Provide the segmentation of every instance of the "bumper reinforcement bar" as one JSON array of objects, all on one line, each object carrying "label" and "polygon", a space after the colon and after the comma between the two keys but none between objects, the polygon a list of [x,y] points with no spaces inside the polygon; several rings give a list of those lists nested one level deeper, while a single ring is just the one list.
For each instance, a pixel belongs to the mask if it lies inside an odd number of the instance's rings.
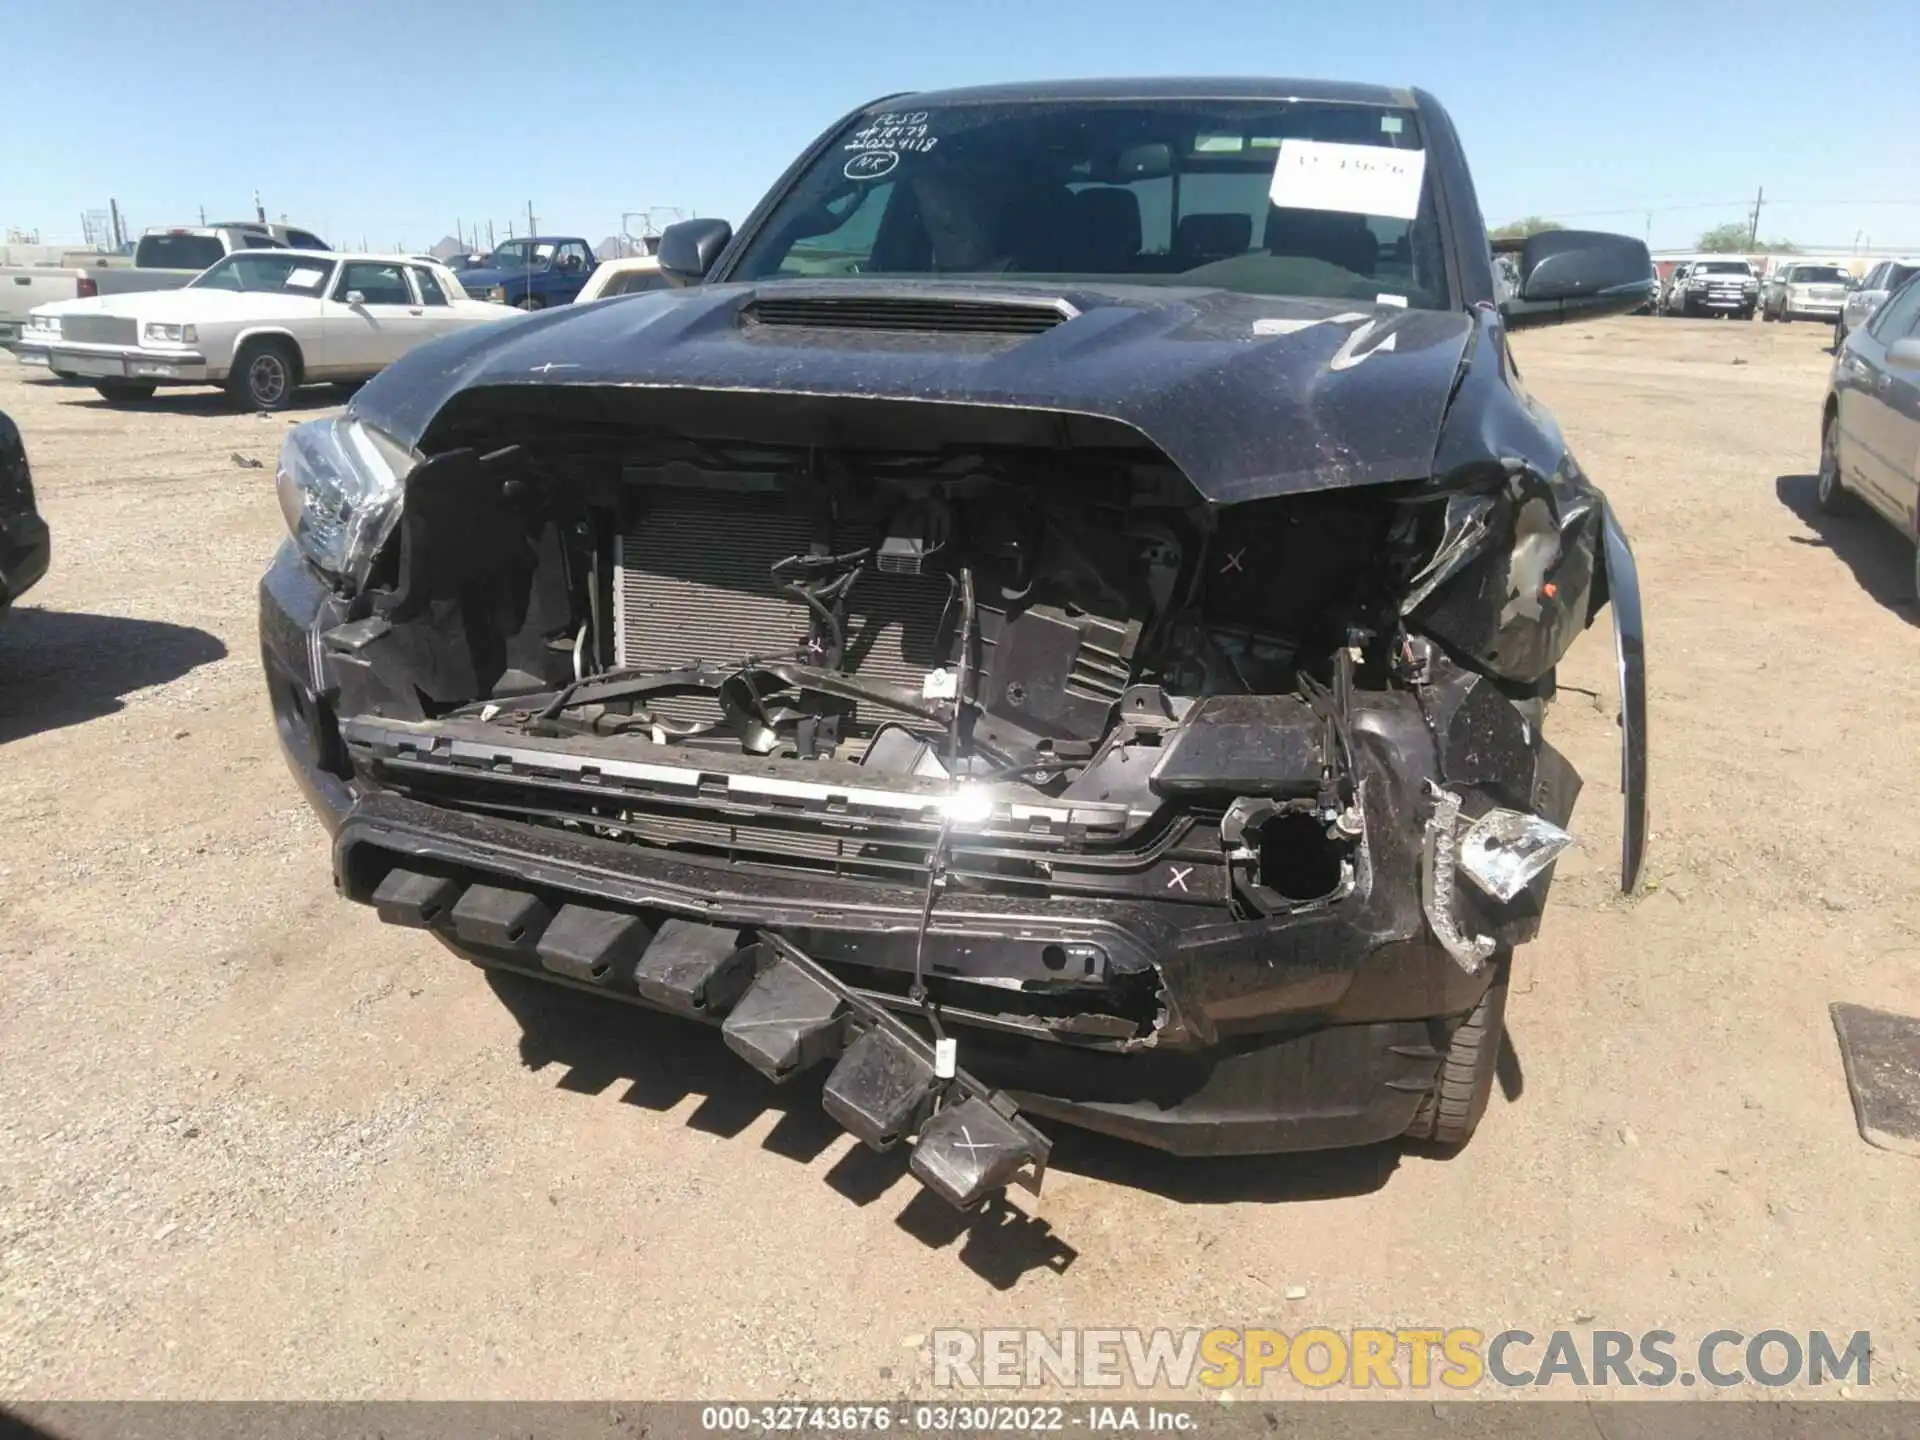
[{"label": "bumper reinforcement bar", "polygon": [[834,1063],[823,1090],[823,1106],[836,1122],[877,1152],[911,1139],[913,1176],[948,1203],[967,1211],[1013,1183],[1039,1194],[1051,1141],[1021,1116],[1011,1099],[955,1066],[944,1076],[934,1045],[897,1014],[853,991],[790,941],[771,931],[754,931],[745,942],[736,930],[670,919],[653,929],[641,917],[567,903],[554,911],[532,894],[396,869],[383,877],[370,899],[384,921],[448,933],[458,943],[489,954],[515,954],[572,983],[622,989],[653,1008],[719,1025],[727,1047],[778,1084],[831,1059]]}]

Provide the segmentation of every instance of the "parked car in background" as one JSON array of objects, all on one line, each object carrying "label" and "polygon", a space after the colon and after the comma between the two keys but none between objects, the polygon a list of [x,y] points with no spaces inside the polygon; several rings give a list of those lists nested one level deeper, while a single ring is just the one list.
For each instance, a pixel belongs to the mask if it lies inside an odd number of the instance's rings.
[{"label": "parked car in background", "polygon": [[1920,600],[1920,276],[1913,276],[1859,328],[1851,333],[1835,358],[1823,424],[1817,499],[1823,512],[1843,513],[1860,501],[1916,544],[1913,572],[1913,596]]},{"label": "parked car in background", "polygon": [[334,248],[310,230],[280,222],[244,221],[216,221],[211,223],[218,227],[244,230],[268,236],[279,244],[289,248],[313,251],[328,251]]},{"label": "parked car in background", "polygon": [[1705,315],[1734,316],[1747,321],[1753,317],[1758,301],[1759,282],[1750,263],[1742,259],[1707,258],[1690,262],[1684,268],[1684,279],[1678,270],[1668,293],[1667,313],[1691,317]]},{"label": "parked car in background", "polygon": [[44,576],[50,561],[50,532],[38,511],[25,446],[16,424],[5,414],[0,412],[0,612],[6,609]]},{"label": "parked car in background", "polygon": [[1865,324],[1892,292],[1899,290],[1907,281],[1920,272],[1920,258],[1885,259],[1872,266],[1849,293],[1840,313],[1835,319],[1834,346],[1836,354],[1852,331]]},{"label": "parked car in background", "polygon": [[1775,263],[1768,276],[1761,294],[1761,313],[1763,320],[1784,322],[1803,319],[1838,321],[1853,284],[1851,273],[1835,264],[1820,262],[1789,261]]},{"label": "parked car in background", "polygon": [[1656,302],[1657,314],[1666,315],[1674,313],[1672,308],[1689,266],[1687,262],[1679,262],[1657,287]]},{"label": "parked car in background", "polygon": [[671,282],[660,269],[658,259],[653,256],[639,256],[601,263],[576,297],[575,303],[584,303],[623,294],[641,293],[671,287]]},{"label": "parked car in background", "polygon": [[150,227],[137,241],[130,261],[71,267],[0,267],[0,345],[11,350],[18,342],[26,316],[35,308],[57,301],[144,292],[182,287],[210,265],[229,254],[252,248],[279,248],[281,243],[258,226]]},{"label": "parked car in background", "polygon": [[529,311],[572,302],[593,274],[598,262],[588,241],[578,237],[515,238],[497,247],[484,263],[459,274],[459,279],[468,296]]},{"label": "parked car in background", "polygon": [[223,385],[237,406],[261,411],[285,408],[304,382],[364,380],[426,340],[501,318],[500,308],[469,300],[445,267],[411,257],[276,249],[228,256],[178,291],[67,301],[38,308],[31,315],[18,349],[20,360],[88,380],[109,401],[145,400],[160,386]]},{"label": "parked car in background", "polygon": [[1424,91],[1304,80],[1159,80],[1019,84],[878,100],[815,138],[739,235],[714,218],[669,227],[657,258],[675,287],[460,337],[404,361],[360,390],[345,415],[291,430],[277,472],[289,537],[259,586],[261,651],[279,741],[329,831],[339,893],[476,960],[706,1021],[742,1060],[776,1081],[821,1067],[828,1114],[876,1150],[912,1140],[911,1174],[962,1209],[1045,1168],[1041,1115],[1189,1155],[1268,1153],[1408,1139],[1458,1146],[1473,1133],[1492,1092],[1512,948],[1534,937],[1579,780],[1541,731],[1558,659],[1611,604],[1622,698],[1623,888],[1634,888],[1646,833],[1644,645],[1632,552],[1608,505],[1510,365],[1510,330],[1628,312],[1651,288],[1647,247],[1625,236],[1556,230],[1513,242],[1516,293],[1502,301],[1473,181],[1448,114]]}]

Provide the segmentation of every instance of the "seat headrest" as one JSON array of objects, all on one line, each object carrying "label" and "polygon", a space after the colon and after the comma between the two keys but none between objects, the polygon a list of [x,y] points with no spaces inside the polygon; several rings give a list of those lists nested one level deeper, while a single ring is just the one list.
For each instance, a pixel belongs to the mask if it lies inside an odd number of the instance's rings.
[{"label": "seat headrest", "polygon": [[1097,187],[1076,192],[1074,201],[1077,217],[1078,238],[1083,254],[1096,262],[1090,268],[1097,269],[1138,255],[1142,239],[1142,225],[1138,199],[1131,190],[1121,187]]},{"label": "seat headrest", "polygon": [[1252,217],[1246,213],[1224,212],[1220,213],[1193,213],[1181,217],[1176,230],[1175,252],[1182,259],[1195,264],[1244,254],[1250,246],[1252,234]]},{"label": "seat headrest", "polygon": [[1269,211],[1262,244],[1270,254],[1317,259],[1368,277],[1376,271],[1379,244],[1363,216],[1339,212],[1273,207]]}]

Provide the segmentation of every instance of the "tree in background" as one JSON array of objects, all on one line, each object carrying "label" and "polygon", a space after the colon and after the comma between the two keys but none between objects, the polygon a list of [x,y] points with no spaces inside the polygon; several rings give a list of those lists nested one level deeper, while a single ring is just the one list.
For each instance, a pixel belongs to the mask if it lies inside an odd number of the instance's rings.
[{"label": "tree in background", "polygon": [[1751,243],[1749,237],[1751,232],[1748,223],[1734,221],[1713,227],[1700,236],[1696,248],[1703,253],[1743,253],[1796,254],[1799,250],[1790,241],[1779,239]]},{"label": "tree in background", "polygon": [[1492,239],[1524,239],[1534,234],[1565,229],[1561,223],[1538,216],[1530,216],[1493,229],[1489,232]]}]

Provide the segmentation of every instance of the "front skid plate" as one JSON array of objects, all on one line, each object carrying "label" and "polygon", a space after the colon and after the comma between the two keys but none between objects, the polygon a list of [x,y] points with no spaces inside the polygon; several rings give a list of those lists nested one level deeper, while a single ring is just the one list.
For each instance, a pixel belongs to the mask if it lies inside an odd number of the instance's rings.
[{"label": "front skid plate", "polygon": [[[949,1204],[968,1211],[1013,1183],[1038,1195],[1050,1152],[1050,1139],[1022,1117],[1009,1097],[954,1066],[942,1067],[936,1047],[894,1012],[853,991],[792,942],[768,930],[746,935],[680,921],[668,922],[634,955],[634,926],[583,924],[582,907],[568,904],[553,918],[535,897],[483,884],[463,888],[456,882],[395,868],[381,881],[370,898],[385,921],[440,932],[483,963],[546,977],[671,1013],[719,1023],[729,1048],[778,1083],[827,1060],[835,1062],[823,1090],[823,1107],[842,1126],[876,1151],[913,1136],[912,1174]],[[576,953],[600,935],[605,937],[606,955]],[[562,930],[573,940],[562,948],[553,943]]]}]

